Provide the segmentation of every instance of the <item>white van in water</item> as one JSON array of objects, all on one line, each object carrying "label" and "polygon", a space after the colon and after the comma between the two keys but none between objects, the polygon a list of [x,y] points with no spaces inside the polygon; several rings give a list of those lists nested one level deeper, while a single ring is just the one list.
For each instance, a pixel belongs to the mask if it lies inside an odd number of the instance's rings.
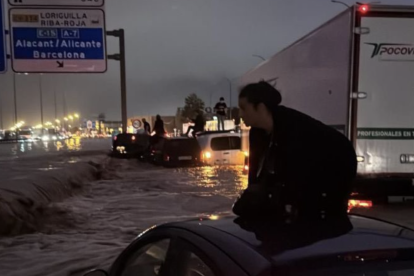
[{"label": "white van in water", "polygon": [[241,148],[241,134],[233,131],[221,131],[219,132],[204,132],[197,136],[198,141],[202,151],[201,155],[201,159],[204,164],[211,165],[244,165],[245,155]]}]

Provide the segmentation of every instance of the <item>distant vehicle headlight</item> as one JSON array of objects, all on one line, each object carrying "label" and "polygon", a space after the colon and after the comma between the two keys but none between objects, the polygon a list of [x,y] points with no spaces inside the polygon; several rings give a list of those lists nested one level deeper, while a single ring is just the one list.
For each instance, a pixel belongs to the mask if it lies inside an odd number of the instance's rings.
[{"label": "distant vehicle headlight", "polygon": [[46,135],[42,137],[42,140],[45,141],[49,141],[50,139],[50,137]]}]

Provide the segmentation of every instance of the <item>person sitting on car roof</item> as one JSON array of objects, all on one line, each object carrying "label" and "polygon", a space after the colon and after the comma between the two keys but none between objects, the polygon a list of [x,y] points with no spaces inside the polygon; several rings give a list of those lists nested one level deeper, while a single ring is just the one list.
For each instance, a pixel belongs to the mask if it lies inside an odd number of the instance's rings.
[{"label": "person sitting on car roof", "polygon": [[241,91],[239,97],[239,104],[242,117],[247,126],[250,126],[249,183],[247,188],[233,206],[233,213],[243,217],[253,217],[263,215],[284,221],[324,219],[346,215],[348,197],[351,190],[351,184],[356,176],[357,165],[356,154],[352,144],[346,137],[336,130],[298,111],[281,105],[282,97],[278,90],[268,83],[263,81],[245,86]]},{"label": "person sitting on car roof", "polygon": [[204,131],[205,125],[205,120],[202,111],[197,111],[197,115],[195,119],[191,120],[194,122],[194,126],[190,126],[185,134],[185,136],[189,136],[188,135],[191,130],[193,130],[192,135],[195,139],[197,133],[202,132]]}]

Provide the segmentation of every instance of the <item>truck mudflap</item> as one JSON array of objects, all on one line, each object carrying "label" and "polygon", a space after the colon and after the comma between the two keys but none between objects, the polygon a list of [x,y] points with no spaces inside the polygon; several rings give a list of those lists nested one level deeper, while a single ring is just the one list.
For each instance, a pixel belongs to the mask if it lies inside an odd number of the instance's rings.
[{"label": "truck mudflap", "polygon": [[378,176],[374,177],[370,176],[359,176],[354,183],[352,191],[352,198],[373,198],[381,200],[386,200],[388,201],[390,197],[414,197],[414,175],[386,175],[382,176]]}]

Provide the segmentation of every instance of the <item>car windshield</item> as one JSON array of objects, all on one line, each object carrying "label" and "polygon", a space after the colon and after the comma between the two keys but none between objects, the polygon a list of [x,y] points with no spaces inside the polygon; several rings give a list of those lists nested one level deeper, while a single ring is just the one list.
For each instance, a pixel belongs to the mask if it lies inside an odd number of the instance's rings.
[{"label": "car windshield", "polygon": [[135,135],[129,134],[120,134],[118,135],[117,136],[117,140],[115,140],[119,143],[131,143],[133,142],[133,138],[131,138]]},{"label": "car windshield", "polygon": [[19,134],[22,135],[31,135],[32,133],[32,132],[28,130],[26,131],[19,131]]}]

